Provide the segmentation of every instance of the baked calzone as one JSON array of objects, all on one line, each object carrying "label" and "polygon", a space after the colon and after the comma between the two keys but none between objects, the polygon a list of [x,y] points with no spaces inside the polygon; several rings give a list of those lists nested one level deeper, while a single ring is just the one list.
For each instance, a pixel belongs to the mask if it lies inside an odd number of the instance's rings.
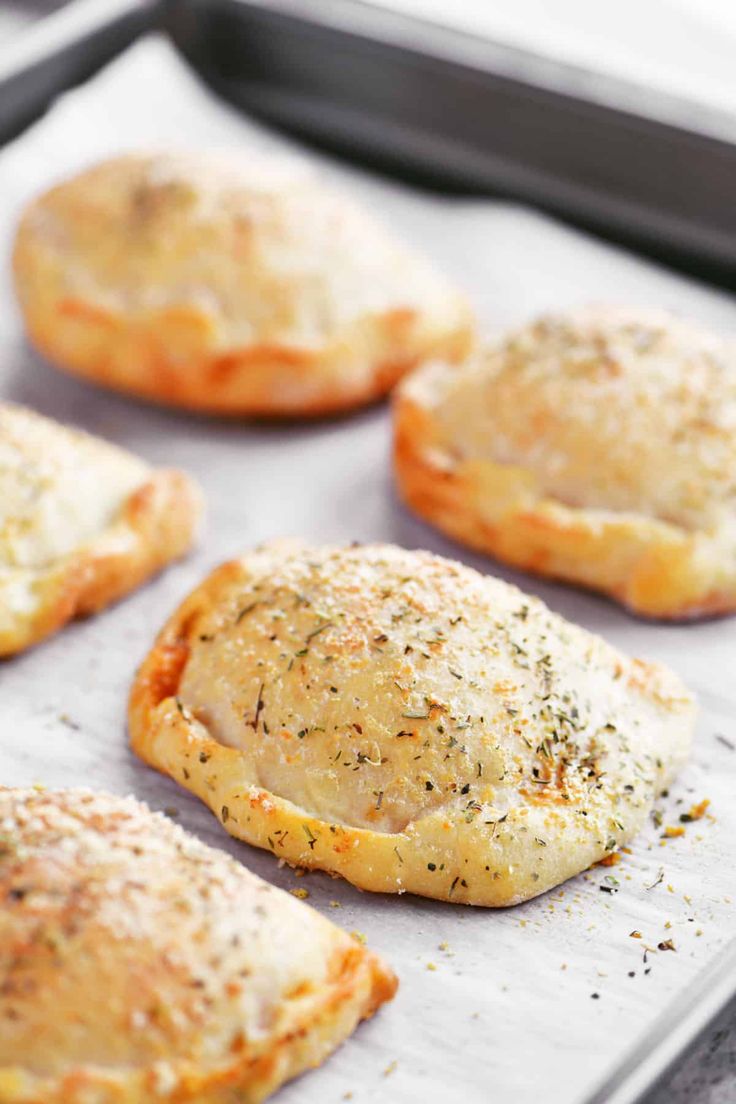
[{"label": "baked calzone", "polygon": [[462,542],[524,569],[598,589],[645,616],[679,620],[736,609],[736,350],[724,341],[661,311],[618,308],[589,308],[543,318],[505,337],[459,367],[437,363],[417,372],[403,385],[395,403],[395,466],[400,493],[413,510]]},{"label": "baked calzone", "polygon": [[31,340],[55,365],[99,383],[165,403],[220,413],[293,416],[321,414],[360,405],[384,394],[403,373],[432,354],[454,360],[467,349],[472,326],[470,310],[463,296],[425,260],[400,244],[363,209],[333,189],[300,162],[250,153],[214,154],[132,154],[106,161],[51,189],[29,206],[19,227],[14,254],[16,288]]},{"label": "baked calzone", "polygon": [[133,749],[208,803],[229,833],[265,848],[290,863],[339,873],[364,890],[407,892],[491,907],[521,902],[576,874],[632,838],[644,822],[655,798],[687,756],[693,723],[693,700],[675,676],[663,667],[626,657],[595,636],[550,612],[541,602],[498,580],[434,555],[381,545],[343,548],[277,544],[260,549],[215,571],[172,616],[136,677],[129,708]]},{"label": "baked calzone", "polygon": [[0,799],[0,1102],[15,1104],[257,1104],[288,1079],[320,1062],[395,991],[395,977],[374,954],[307,906],[259,879],[226,854],[206,846],[136,800],[80,791],[3,790]]},{"label": "baked calzone", "polygon": [[0,657],[17,652],[43,639],[75,617],[98,611],[186,552],[194,538],[201,511],[201,496],[195,484],[180,471],[153,468],[137,457],[102,440],[70,428],[18,406],[0,403]]}]

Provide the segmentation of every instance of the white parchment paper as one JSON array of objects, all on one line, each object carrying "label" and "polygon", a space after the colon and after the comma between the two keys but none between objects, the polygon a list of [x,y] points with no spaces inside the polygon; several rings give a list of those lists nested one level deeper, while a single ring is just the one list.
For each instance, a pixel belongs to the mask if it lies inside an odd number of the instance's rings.
[{"label": "white parchment paper", "polygon": [[[63,378],[41,362],[24,344],[6,269],[0,281],[0,395],[103,435],[158,463],[185,467],[199,477],[209,501],[209,521],[199,552],[112,610],[68,630],[30,653],[0,666],[0,742],[3,784],[83,784],[136,794],[157,808],[174,807],[181,823],[282,887],[308,887],[312,904],[349,929],[360,930],[396,967],[402,983],[398,998],[323,1066],[282,1092],[283,1104],[328,1104],[351,1095],[354,1101],[578,1104],[662,1010],[734,934],[736,832],[736,706],[736,619],[677,628],[644,624],[595,596],[522,577],[465,552],[406,514],[393,496],[388,462],[389,424],[385,407],[344,420],[287,428],[227,423],[160,410]],[[500,912],[366,894],[318,873],[300,879],[263,852],[232,842],[198,801],[132,758],[123,727],[126,695],[133,671],[172,606],[215,564],[264,538],[297,533],[315,540],[383,539],[449,554],[536,591],[554,608],[628,650],[672,664],[698,693],[702,708],[694,759],[663,804],[665,825],[700,799],[710,797],[713,817],[688,826],[685,838],[664,842],[653,824],[615,870],[595,869],[526,906]],[[593,299],[662,304],[724,330],[736,331],[734,301],[508,203],[446,199],[420,194],[323,160],[324,167],[468,287],[485,327],[513,324],[542,309]],[[219,103],[201,86],[163,41],[153,37],[138,44],[86,86],[65,96],[44,119],[0,155],[0,239],[7,252],[20,205],[53,180],[105,153],[139,146],[282,146],[286,143]],[[643,964],[643,949],[671,937],[677,952],[651,951]],[[621,882],[615,895],[600,891],[608,872]]]}]

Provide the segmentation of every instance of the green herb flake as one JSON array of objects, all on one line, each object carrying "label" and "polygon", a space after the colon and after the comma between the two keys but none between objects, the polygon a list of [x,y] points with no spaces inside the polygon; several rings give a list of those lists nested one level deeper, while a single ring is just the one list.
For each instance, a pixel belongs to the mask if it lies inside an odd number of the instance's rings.
[{"label": "green herb flake", "polygon": [[255,609],[259,605],[259,601],[255,601],[250,604],[242,608],[237,615],[235,621],[236,625],[240,623],[244,617]]},{"label": "green herb flake", "polygon": [[328,628],[333,626],[334,623],[331,621],[327,621],[320,625],[309,633],[307,635],[305,640],[310,641]]}]

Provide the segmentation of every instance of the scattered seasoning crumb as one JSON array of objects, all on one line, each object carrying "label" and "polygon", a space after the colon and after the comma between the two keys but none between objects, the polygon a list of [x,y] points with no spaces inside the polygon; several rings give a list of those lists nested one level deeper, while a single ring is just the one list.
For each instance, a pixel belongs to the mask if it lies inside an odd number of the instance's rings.
[{"label": "scattered seasoning crumb", "polygon": [[364,933],[356,930],[349,932],[353,938],[358,942],[364,945],[368,942]]},{"label": "scattered seasoning crumb", "polygon": [[638,930],[634,930],[629,933],[629,937],[631,938],[640,939],[642,938],[642,933]]},{"label": "scattered seasoning crumb", "polygon": [[727,738],[724,734],[720,733],[716,733],[715,737],[721,744],[727,748],[732,751],[736,751],[736,743]]},{"label": "scattered seasoning crumb", "polygon": [[392,1060],[383,1071],[383,1076],[387,1077],[394,1073],[396,1069],[398,1064],[397,1060]]},{"label": "scattered seasoning crumb", "polygon": [[591,999],[597,1000],[600,999],[600,994],[596,992],[595,992],[591,994]]},{"label": "scattered seasoning crumb", "polygon": [[299,887],[301,888],[293,888],[289,890],[290,894],[299,899],[303,900],[309,898],[309,890]]},{"label": "scattered seasoning crumb", "polygon": [[333,908],[333,909],[337,908],[341,908],[342,906],[340,902],[336,900],[330,900],[329,903],[329,907]]},{"label": "scattered seasoning crumb", "polygon": [[430,971],[436,971],[437,969],[437,965],[433,962],[428,962],[426,965],[426,969]]},{"label": "scattered seasoning crumb", "polygon": [[163,811],[165,815],[171,818],[175,818],[179,816],[179,809],[175,806],[170,805],[165,807]]},{"label": "scattered seasoning crumb", "polygon": [[664,831],[660,839],[679,838],[685,834],[685,828],[682,826],[678,826],[666,825]]},{"label": "scattered seasoning crumb", "polygon": [[706,812],[710,804],[710,799],[707,798],[692,806],[688,812],[680,815],[679,819],[682,824],[688,823],[702,819]]},{"label": "scattered seasoning crumb", "polygon": [[668,939],[658,943],[657,948],[660,951],[676,951],[676,948],[672,939]]},{"label": "scattered seasoning crumb", "polygon": [[648,890],[654,889],[661,884],[664,878],[664,869],[660,868],[657,878],[654,882],[644,888]]}]

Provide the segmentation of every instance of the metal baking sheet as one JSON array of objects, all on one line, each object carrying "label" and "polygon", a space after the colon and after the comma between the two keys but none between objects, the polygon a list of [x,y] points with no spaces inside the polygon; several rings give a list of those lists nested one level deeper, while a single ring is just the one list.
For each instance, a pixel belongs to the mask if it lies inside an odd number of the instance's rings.
[{"label": "metal baking sheet", "polygon": [[[105,63],[117,55],[143,32],[154,26],[158,12],[157,0],[70,0],[72,2],[43,5],[47,11],[52,7],[59,8],[38,22],[32,32],[17,36],[0,57],[0,142],[4,142],[17,134],[43,112],[57,93],[89,77]],[[26,10],[11,14],[21,25],[35,21],[42,12]],[[9,13],[2,11],[0,15],[5,19]]]},{"label": "metal baking sheet", "polygon": [[[657,89],[492,41],[482,33],[480,14],[475,34],[433,20],[360,0],[175,0],[165,8],[166,26],[180,48],[215,89],[246,109],[348,156],[370,159],[405,177],[409,174],[442,187],[519,197],[570,221],[700,273],[733,289],[736,285],[736,218],[732,184],[736,170],[736,115]],[[455,4],[453,11],[476,11],[479,5]]]},{"label": "metal baking sheet", "polygon": [[[199,551],[111,611],[71,627],[46,645],[0,666],[2,781],[6,784],[89,785],[139,795],[280,886],[308,888],[310,903],[350,930],[358,930],[393,963],[403,982],[397,1000],[357,1033],[328,1063],[281,1093],[282,1104],[327,1104],[352,1094],[354,1102],[537,1104],[583,1104],[667,1010],[676,1006],[733,938],[736,855],[736,748],[735,619],[681,627],[644,624],[598,597],[522,577],[471,555],[405,514],[393,494],[389,466],[390,425],[386,407],[377,407],[349,419],[283,427],[211,420],[160,410],[95,389],[54,373],[24,345],[6,267],[0,282],[0,395],[115,440],[157,463],[186,467],[202,481],[209,503],[208,525]],[[684,838],[665,842],[653,823],[613,871],[620,884],[615,894],[600,891],[608,871],[598,867],[523,907],[494,912],[405,897],[372,896],[319,873],[300,878],[265,853],[231,841],[197,800],[137,762],[126,747],[125,702],[132,673],[170,609],[210,567],[262,539],[297,533],[317,541],[390,540],[409,547],[428,547],[501,575],[541,595],[550,606],[628,650],[671,663],[700,695],[701,715],[693,760],[662,804],[665,825],[707,796],[713,816],[688,826]],[[485,329],[516,323],[539,310],[592,299],[663,304],[723,330],[736,330],[733,300],[509,203],[429,197],[321,158],[325,172],[353,191],[403,235],[431,253],[470,292]],[[144,39],[81,88],[65,95],[45,118],[0,154],[0,238],[7,253],[19,209],[30,195],[93,158],[127,147],[184,146],[285,148],[286,142],[220,104],[190,73],[163,39]],[[655,950],[664,939],[673,939],[676,952]]]}]

